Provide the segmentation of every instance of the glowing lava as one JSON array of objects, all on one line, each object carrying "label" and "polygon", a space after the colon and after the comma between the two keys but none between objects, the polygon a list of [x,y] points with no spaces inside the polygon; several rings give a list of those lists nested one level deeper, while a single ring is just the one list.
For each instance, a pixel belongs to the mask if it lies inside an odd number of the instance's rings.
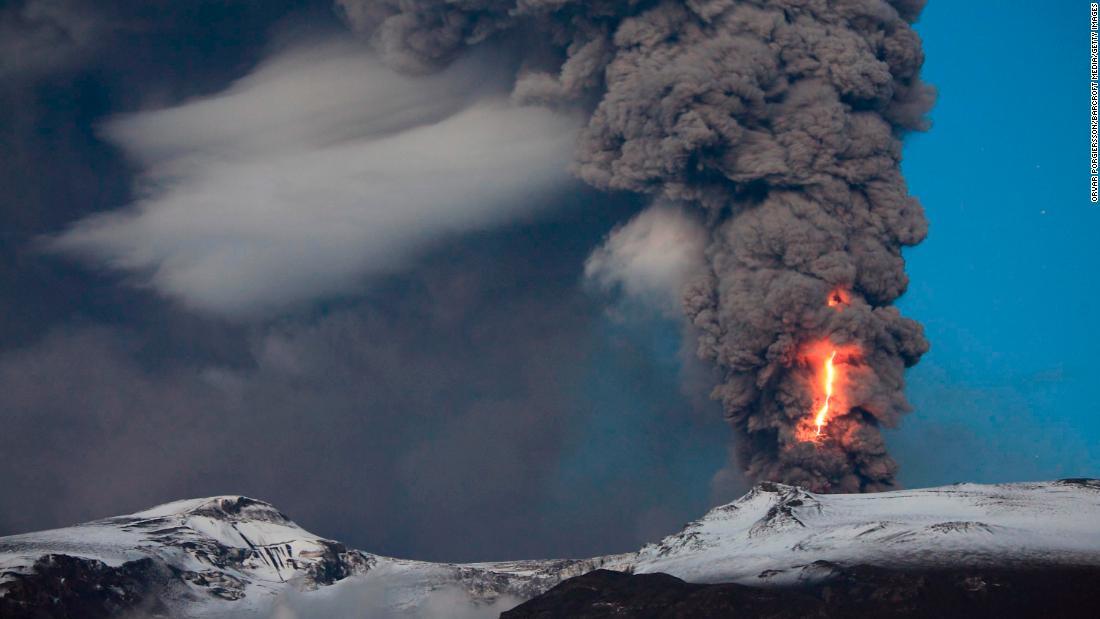
[{"label": "glowing lava", "polygon": [[850,303],[850,296],[848,292],[842,288],[837,288],[830,292],[827,301],[827,306],[840,309],[849,305]]},{"label": "glowing lava", "polygon": [[834,388],[836,377],[835,359],[837,354],[837,350],[833,349],[826,360],[824,366],[822,385],[824,390],[825,398],[814,419],[815,431],[815,436],[820,436],[823,428],[828,419]]}]

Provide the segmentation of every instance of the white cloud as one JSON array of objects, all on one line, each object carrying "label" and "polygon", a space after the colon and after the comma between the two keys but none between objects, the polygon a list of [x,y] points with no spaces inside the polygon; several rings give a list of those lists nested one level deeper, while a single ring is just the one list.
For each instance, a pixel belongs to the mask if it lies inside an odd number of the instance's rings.
[{"label": "white cloud", "polygon": [[330,586],[311,591],[298,591],[290,588],[275,603],[271,616],[275,619],[332,619],[362,617],[373,619],[495,619],[503,612],[515,607],[525,600],[509,595],[501,595],[491,601],[475,601],[469,592],[456,584],[432,587],[429,583],[406,582],[388,575],[379,576],[371,574],[366,577],[352,577]]},{"label": "white cloud", "polygon": [[618,290],[629,298],[645,303],[672,317],[680,315],[680,303],[684,285],[703,268],[703,253],[706,242],[706,230],[696,218],[679,208],[664,204],[654,204],[626,224],[613,230],[604,243],[589,256],[585,266],[585,275],[591,282],[608,291]]},{"label": "white cloud", "polygon": [[136,203],[123,210],[86,218],[50,242],[55,250],[85,256],[109,267],[134,273],[137,281],[196,308],[232,316],[269,312],[356,287],[366,275],[394,269],[441,236],[491,225],[547,204],[542,194],[570,181],[566,171],[579,119],[540,108],[509,104],[503,74],[487,57],[467,58],[434,77],[409,77],[390,72],[361,47],[351,42],[330,42],[284,52],[219,94],[170,108],[117,118],[104,129],[108,138],[118,143],[144,168]]}]

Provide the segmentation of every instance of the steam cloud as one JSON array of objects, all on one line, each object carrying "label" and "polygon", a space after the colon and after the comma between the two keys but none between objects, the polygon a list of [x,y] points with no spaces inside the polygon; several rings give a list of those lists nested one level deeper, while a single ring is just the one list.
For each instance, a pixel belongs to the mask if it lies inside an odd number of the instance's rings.
[{"label": "steam cloud", "polygon": [[[520,102],[591,108],[591,114],[578,139],[573,171],[596,188],[640,192],[696,210],[707,224],[706,273],[690,282],[684,297],[685,312],[700,333],[699,353],[718,367],[722,379],[715,391],[736,431],[740,462],[750,478],[780,480],[826,491],[869,491],[893,486],[896,467],[877,428],[894,424],[909,408],[903,393],[903,371],[929,349],[920,326],[889,305],[907,288],[901,248],[921,242],[928,228],[920,204],[909,195],[899,169],[902,133],[922,129],[935,92],[918,79],[923,57],[919,37],[910,26],[923,8],[923,0],[662,0],[657,2],[549,0],[337,0],[350,24],[374,42],[391,64],[409,71],[428,71],[447,64],[464,48],[491,39],[523,38],[523,61],[512,94]],[[829,439],[820,445],[798,441],[795,428],[813,407],[812,374],[800,351],[825,337],[838,345],[857,344],[863,353],[850,372],[849,413],[829,422]],[[828,293],[838,286],[852,292],[852,303],[838,312],[825,305]]]},{"label": "steam cloud", "polygon": [[654,205],[632,219],[628,223],[613,230],[604,243],[591,254],[585,265],[585,277],[604,290],[619,290],[629,298],[637,300],[666,314],[674,316],[679,314],[684,285],[702,270],[703,252],[706,241],[706,230],[692,217],[683,211],[663,205]]},{"label": "steam cloud", "polygon": [[475,602],[467,591],[458,586],[442,586],[418,595],[402,590],[402,582],[384,573],[365,581],[343,581],[319,591],[299,591],[291,590],[277,601],[272,614],[273,619],[326,619],[332,617],[368,617],[375,619],[495,619],[502,613],[522,603],[523,599],[508,595],[499,596],[491,602],[483,603]]}]

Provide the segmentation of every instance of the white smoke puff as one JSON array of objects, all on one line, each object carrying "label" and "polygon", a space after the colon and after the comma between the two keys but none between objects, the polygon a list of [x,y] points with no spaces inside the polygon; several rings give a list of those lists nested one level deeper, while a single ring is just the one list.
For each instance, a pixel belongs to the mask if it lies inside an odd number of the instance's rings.
[{"label": "white smoke puff", "polygon": [[640,301],[671,317],[681,316],[681,298],[684,287],[689,280],[703,269],[704,261],[703,251],[707,240],[707,232],[698,219],[680,208],[662,202],[650,207],[625,224],[612,231],[603,244],[590,255],[585,264],[585,275],[587,279],[606,291],[619,291],[630,299]]},{"label": "white smoke puff", "polygon": [[280,54],[220,94],[173,107],[117,118],[106,127],[106,136],[123,147],[144,169],[138,188],[139,200],[129,208],[81,220],[49,244],[54,250],[87,257],[97,263],[133,274],[137,282],[198,310],[234,317],[268,314],[311,300],[354,290],[365,276],[392,270],[446,235],[490,226],[552,204],[546,193],[574,183],[567,173],[579,120],[562,113],[509,103],[507,74],[485,56],[466,57],[443,72],[419,80],[387,69],[362,45],[340,42],[316,44]]},{"label": "white smoke puff", "polygon": [[491,600],[474,600],[468,592],[458,585],[445,585],[423,591],[410,590],[425,583],[405,582],[391,574],[363,578],[349,578],[328,587],[310,591],[300,591],[289,589],[277,599],[269,615],[275,619],[319,619],[361,617],[373,619],[494,619],[502,613],[522,603],[523,599],[503,593]]}]

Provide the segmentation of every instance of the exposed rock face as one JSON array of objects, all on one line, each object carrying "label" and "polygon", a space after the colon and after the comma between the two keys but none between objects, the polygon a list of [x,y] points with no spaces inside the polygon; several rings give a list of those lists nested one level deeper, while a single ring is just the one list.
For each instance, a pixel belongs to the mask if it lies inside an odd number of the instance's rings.
[{"label": "exposed rock face", "polygon": [[149,558],[127,562],[115,568],[97,560],[60,555],[48,555],[36,560],[30,573],[14,575],[0,600],[0,617],[11,618],[93,619],[115,617],[129,613],[139,613],[151,617],[169,616],[169,610],[161,595],[172,588],[172,583],[180,575]]},{"label": "exposed rock face", "polygon": [[832,571],[830,579],[813,585],[782,587],[757,587],[735,584],[691,584],[664,573],[633,575],[601,569],[566,581],[544,594],[502,614],[500,619],[550,619],[566,617],[573,619],[695,619],[749,617],[756,619],[839,618],[865,618],[1025,617],[1094,618],[1100,615],[1100,567],[1035,569],[926,570],[900,571],[868,566],[838,569],[833,566],[822,566]]}]

